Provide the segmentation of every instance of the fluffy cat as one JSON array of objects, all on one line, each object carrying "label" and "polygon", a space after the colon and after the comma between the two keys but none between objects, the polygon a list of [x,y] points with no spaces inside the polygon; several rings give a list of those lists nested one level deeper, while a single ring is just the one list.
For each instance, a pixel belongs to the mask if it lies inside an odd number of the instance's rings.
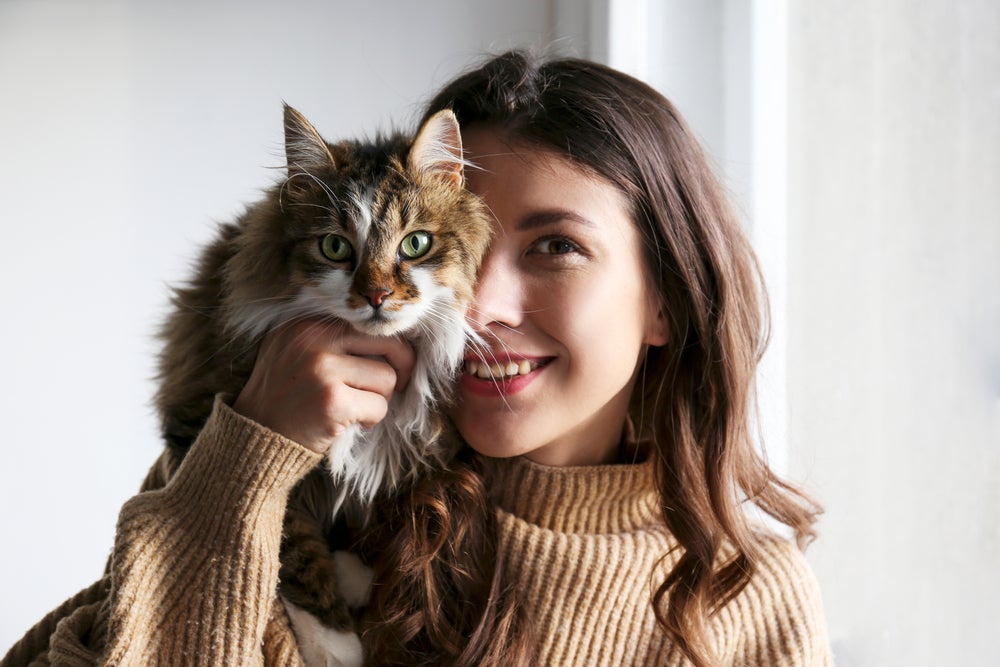
[{"label": "fluffy cat", "polygon": [[440,408],[449,399],[453,377],[474,334],[464,320],[478,269],[491,235],[491,222],[481,201],[465,189],[461,140],[457,121],[450,111],[440,112],[424,123],[413,140],[399,134],[366,142],[327,143],[301,114],[285,105],[284,122],[287,177],[231,224],[222,225],[216,240],[204,250],[192,281],[174,293],[173,309],[163,329],[157,402],[165,439],[175,455],[182,458],[208,418],[216,394],[236,395],[248,380],[261,338],[274,327],[303,318],[345,322],[361,332],[374,335],[405,335],[416,351],[416,364],[406,390],[394,396],[387,417],[371,430],[355,428],[340,436],[328,452],[329,471],[313,471],[290,500],[282,548],[281,591],[307,664],[361,664],[360,642],[352,630],[351,608],[366,603],[369,577],[357,556],[333,549],[351,546],[339,540],[333,517],[363,517],[369,504],[381,493],[391,491],[428,469],[443,464],[455,450]]}]

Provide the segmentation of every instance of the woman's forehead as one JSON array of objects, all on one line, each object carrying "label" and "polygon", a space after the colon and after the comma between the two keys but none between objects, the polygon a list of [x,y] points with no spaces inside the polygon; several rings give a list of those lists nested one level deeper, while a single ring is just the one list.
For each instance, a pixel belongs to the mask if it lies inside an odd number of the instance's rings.
[{"label": "woman's forehead", "polygon": [[518,139],[502,129],[497,129],[491,126],[473,126],[471,130],[463,131],[463,141],[467,158],[474,164],[465,171],[472,190],[478,182],[498,177],[545,185],[572,182],[581,187],[593,186],[625,196],[615,184],[589,167],[571,159],[568,155],[549,147]]}]

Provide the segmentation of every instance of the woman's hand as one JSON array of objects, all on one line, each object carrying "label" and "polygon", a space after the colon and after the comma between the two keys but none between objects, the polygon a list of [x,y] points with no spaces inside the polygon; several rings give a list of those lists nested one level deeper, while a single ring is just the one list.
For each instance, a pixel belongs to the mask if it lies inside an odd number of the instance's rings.
[{"label": "woman's hand", "polygon": [[236,412],[318,453],[325,453],[339,434],[353,425],[372,426],[384,418],[393,392],[401,390],[408,382],[415,360],[414,352],[407,342],[397,338],[372,337],[358,333],[345,324],[309,320],[284,326],[269,333],[263,340],[250,378],[232,406]]}]

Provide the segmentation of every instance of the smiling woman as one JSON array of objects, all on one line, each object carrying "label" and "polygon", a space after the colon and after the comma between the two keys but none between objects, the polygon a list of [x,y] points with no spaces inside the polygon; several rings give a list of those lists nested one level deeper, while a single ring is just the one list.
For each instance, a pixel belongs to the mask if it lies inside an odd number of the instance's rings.
[{"label": "smiling woman", "polygon": [[[765,301],[753,254],[694,138],[670,103],[645,84],[607,67],[581,60],[537,61],[512,51],[453,81],[430,103],[421,128],[447,117],[451,148],[443,185],[461,200],[474,194],[476,217],[453,215],[451,224],[479,224],[483,257],[465,325],[472,331],[450,416],[460,438],[444,465],[402,481],[375,499],[364,520],[334,526],[328,513],[311,523],[319,549],[346,539],[372,569],[370,596],[356,612],[365,664],[484,666],[529,665],[829,665],[831,661],[819,591],[800,548],[811,539],[818,507],[767,468],[751,439],[754,373],[765,343]],[[121,656],[193,656],[212,664],[297,664],[304,651],[314,665],[329,662],[321,647],[314,654],[277,600],[281,519],[302,509],[288,496],[325,451],[335,452],[342,430],[382,425],[394,393],[411,391],[421,368],[435,365],[428,349],[378,334],[394,298],[388,278],[411,260],[433,262],[447,224],[417,234],[402,220],[397,243],[370,243],[369,254],[387,259],[381,277],[353,260],[372,223],[369,207],[332,231],[323,206],[302,208],[326,230],[301,247],[303,255],[332,263],[354,302],[334,315],[359,327],[291,325],[267,332],[244,387],[217,397],[182,466],[154,468],[142,493],[123,509],[111,575],[53,614],[17,651],[71,664],[124,661]],[[797,543],[781,538],[751,518],[751,504],[789,528]],[[422,165],[421,131],[411,151],[396,162]],[[160,574],[149,587],[133,575],[152,563]],[[199,515],[225,518],[209,526],[183,513],[207,506]],[[171,540],[151,549],[149,541],[164,534]],[[403,427],[396,441],[414,437]]]},{"label": "smiling woman", "polygon": [[[477,458],[456,460],[454,476],[467,471],[497,514],[497,525],[469,525],[469,511],[447,491],[455,476],[425,484],[402,515],[433,516],[431,525],[481,532],[483,541],[497,542],[496,569],[463,568],[492,574],[481,578],[489,610],[454,664],[830,665],[831,657],[819,592],[799,547],[810,541],[819,507],[768,469],[751,439],[754,373],[766,343],[766,303],[754,255],[695,139],[671,104],[651,88],[620,72],[582,60],[535,61],[520,52],[501,55],[447,86],[430,104],[427,115],[449,107],[461,123],[468,156],[479,168],[468,172],[468,186],[487,203],[497,231],[480,273],[470,318],[487,346],[470,350],[453,419]],[[367,641],[375,663],[439,662],[441,613],[394,590],[421,590],[412,581],[420,576],[436,598],[449,595],[433,567],[415,568],[407,554],[432,534],[402,525],[395,547],[383,556],[384,570],[373,592]],[[751,519],[744,506],[751,503],[791,529],[799,545],[779,538]]]},{"label": "smiling woman", "polygon": [[[472,316],[489,347],[486,360],[502,369],[517,368],[517,376],[502,379],[466,374],[455,420],[466,441],[481,453],[492,456],[526,455],[529,460],[548,465],[589,465],[616,461],[636,374],[646,346],[666,343],[666,322],[645,265],[639,233],[631,218],[628,201],[618,188],[553,151],[521,143],[498,128],[477,127],[465,133],[468,156],[481,168],[468,174],[469,187],[481,196],[495,216],[498,232],[480,273]],[[531,370],[520,373],[525,361]]]}]

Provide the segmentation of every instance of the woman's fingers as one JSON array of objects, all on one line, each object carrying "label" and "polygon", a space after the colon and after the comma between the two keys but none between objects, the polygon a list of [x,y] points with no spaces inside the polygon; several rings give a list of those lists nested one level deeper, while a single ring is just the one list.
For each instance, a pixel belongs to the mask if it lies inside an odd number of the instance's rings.
[{"label": "woman's fingers", "polygon": [[372,426],[385,417],[393,392],[402,389],[408,381],[415,361],[413,350],[406,342],[396,338],[377,338],[357,333],[344,324],[313,321],[305,321],[280,327],[267,335],[262,343],[250,378],[233,406],[236,411],[315,451],[326,452],[335,437],[352,425]]},{"label": "woman's fingers", "polygon": [[[374,337],[359,333],[345,323],[306,320],[275,329],[277,335],[273,337],[273,344],[284,345],[293,352],[306,348],[323,350],[337,354],[380,360],[392,367],[396,374],[394,387],[396,391],[402,390],[408,382],[415,362],[415,355],[411,346],[403,340],[395,337]],[[365,368],[373,369],[370,365]]]},{"label": "woman's fingers", "polygon": [[[345,354],[353,355],[363,361],[374,361],[389,365],[395,371],[393,390],[400,391],[408,384],[415,361],[415,355],[411,346],[403,340],[396,338],[376,338],[362,335],[352,331],[344,335],[340,342],[341,348]],[[365,365],[365,368],[371,369],[371,365]]]}]

